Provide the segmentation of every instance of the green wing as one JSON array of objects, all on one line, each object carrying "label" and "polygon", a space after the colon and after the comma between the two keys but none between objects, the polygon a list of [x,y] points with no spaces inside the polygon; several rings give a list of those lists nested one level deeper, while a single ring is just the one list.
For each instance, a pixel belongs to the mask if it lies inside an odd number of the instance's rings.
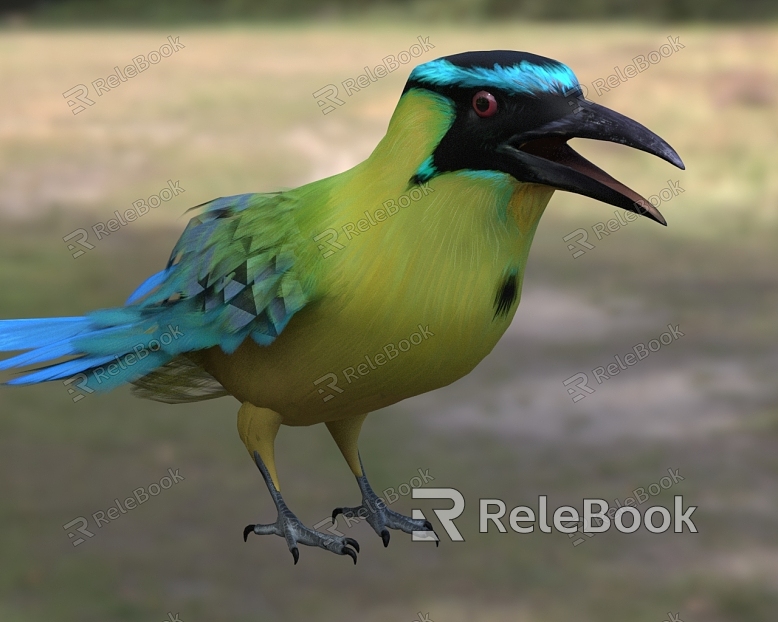
[{"label": "green wing", "polygon": [[[173,251],[166,269],[147,280],[128,300],[128,305],[146,310],[163,309],[187,336],[189,351],[219,346],[227,353],[233,352],[248,336],[261,345],[271,344],[296,312],[308,303],[312,275],[302,276],[295,250],[301,238],[295,219],[298,200],[283,193],[272,194],[247,194],[217,199],[192,209],[202,209],[200,214],[192,218]],[[179,356],[167,364],[135,382],[138,392],[144,397],[166,401],[190,401],[224,395],[223,389],[201,369]]]}]

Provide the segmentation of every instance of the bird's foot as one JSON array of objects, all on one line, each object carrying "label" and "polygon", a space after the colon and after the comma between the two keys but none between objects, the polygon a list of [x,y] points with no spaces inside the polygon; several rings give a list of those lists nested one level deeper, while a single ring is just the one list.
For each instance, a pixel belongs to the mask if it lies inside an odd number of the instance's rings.
[{"label": "bird's foot", "polygon": [[435,533],[432,524],[426,519],[415,519],[399,513],[387,508],[385,503],[371,488],[365,475],[361,475],[357,480],[363,495],[362,505],[355,507],[340,507],[333,510],[332,517],[333,524],[339,514],[343,514],[347,519],[360,518],[365,519],[382,539],[384,546],[388,546],[390,539],[389,529],[395,529],[412,534],[416,532],[427,532],[429,538],[434,540],[438,547],[439,539]]},{"label": "bird's foot", "polygon": [[337,554],[350,556],[356,565],[357,559],[357,554],[360,550],[358,542],[352,538],[327,534],[306,527],[289,509],[274,483],[266,466],[256,450],[253,457],[266,483],[278,511],[278,517],[276,522],[271,524],[253,524],[246,527],[243,534],[245,542],[251,532],[260,535],[276,535],[284,537],[296,565],[299,559],[299,553],[298,544],[319,547]]},{"label": "bird's foot", "polygon": [[309,528],[302,524],[294,514],[287,510],[280,513],[276,523],[248,525],[244,530],[244,541],[246,541],[249,534],[253,532],[258,535],[277,535],[285,538],[296,565],[299,559],[299,553],[298,544],[319,547],[337,554],[350,556],[356,565],[357,559],[357,554],[360,550],[358,542],[352,538],[330,535]]}]

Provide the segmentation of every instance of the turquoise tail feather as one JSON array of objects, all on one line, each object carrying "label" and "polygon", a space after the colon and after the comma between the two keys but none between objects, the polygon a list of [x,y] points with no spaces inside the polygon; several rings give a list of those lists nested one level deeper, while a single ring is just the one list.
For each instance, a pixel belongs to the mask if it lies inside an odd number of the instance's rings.
[{"label": "turquoise tail feather", "polygon": [[[175,342],[181,340],[184,332],[176,325],[165,326],[145,320],[109,326],[99,320],[100,311],[81,318],[50,318],[0,321],[0,351],[28,350],[25,352],[0,362],[0,370],[15,370],[36,364],[47,364],[8,381],[8,385],[26,385],[65,379],[81,374],[87,376],[87,386],[96,391],[104,391],[137,379],[165,364],[181,352],[181,346]],[[68,360],[57,362],[67,356]]]},{"label": "turquoise tail feather", "polygon": [[[295,268],[295,246],[300,240],[293,214],[297,202],[281,194],[267,195],[249,194],[217,199],[202,206],[203,212],[191,220],[175,247],[166,268],[148,278],[133,293],[123,307],[93,311],[81,317],[0,320],[0,352],[26,351],[0,362],[0,371],[13,370],[22,374],[6,384],[24,385],[86,376],[87,387],[99,392],[138,380],[171,363],[170,371],[181,372],[191,384],[201,381],[180,355],[217,346],[230,355],[250,336],[259,345],[270,345],[307,301],[305,287]],[[43,366],[23,371],[32,364]],[[85,385],[80,377],[79,388]]]}]

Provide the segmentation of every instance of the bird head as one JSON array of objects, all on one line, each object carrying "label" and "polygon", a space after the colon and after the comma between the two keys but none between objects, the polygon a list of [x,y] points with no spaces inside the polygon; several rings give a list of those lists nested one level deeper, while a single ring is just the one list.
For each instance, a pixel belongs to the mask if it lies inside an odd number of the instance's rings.
[{"label": "bird head", "polygon": [[432,93],[441,102],[448,118],[444,132],[431,153],[419,166],[411,179],[411,183],[421,183],[448,172],[461,171],[508,174],[520,182],[540,184],[586,196],[648,217],[664,225],[665,219],[647,200],[578,154],[566,143],[572,138],[585,138],[615,142],[653,154],[682,169],[684,165],[675,151],[662,139],[639,123],[605,107],[585,99],[578,81],[571,69],[557,61],[528,53],[512,51],[477,51],[448,56],[417,66],[409,77],[402,96],[421,90]]}]

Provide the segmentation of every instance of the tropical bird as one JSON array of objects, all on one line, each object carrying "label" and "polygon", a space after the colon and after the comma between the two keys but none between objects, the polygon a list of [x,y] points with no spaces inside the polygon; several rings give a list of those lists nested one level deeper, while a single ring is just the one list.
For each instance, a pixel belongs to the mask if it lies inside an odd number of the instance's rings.
[{"label": "tropical bird", "polygon": [[309,529],[291,512],[284,501],[274,459],[274,440],[280,427],[325,424],[356,478],[363,500],[359,506],[337,508],[332,515],[363,516],[388,546],[390,529],[431,533],[431,524],[390,510],[373,491],[363,469],[357,441],[367,414],[402,400],[449,384],[469,373],[492,349],[511,322],[518,306],[529,249],[541,216],[555,189],[578,193],[666,224],[660,213],[643,198],[579,155],[567,143],[572,137],[611,141],[651,153],[682,169],[681,159],[666,142],[637,122],[586,99],[572,69],[552,59],[517,51],[474,51],[443,57],[413,68],[382,140],[365,161],[344,172],[285,192],[236,195],[201,204],[175,246],[166,267],[143,282],[123,306],[71,317],[0,321],[0,351],[26,351],[0,363],[3,370],[35,366],[7,383],[21,385],[76,378],[80,387],[99,392],[130,382],[137,396],[168,403],[184,403],[230,395],[239,400],[237,431],[268,487],[279,516],[274,524],[250,524],[243,532],[283,536],[297,564],[300,544],[320,547],[356,560],[360,545],[353,539]]}]

